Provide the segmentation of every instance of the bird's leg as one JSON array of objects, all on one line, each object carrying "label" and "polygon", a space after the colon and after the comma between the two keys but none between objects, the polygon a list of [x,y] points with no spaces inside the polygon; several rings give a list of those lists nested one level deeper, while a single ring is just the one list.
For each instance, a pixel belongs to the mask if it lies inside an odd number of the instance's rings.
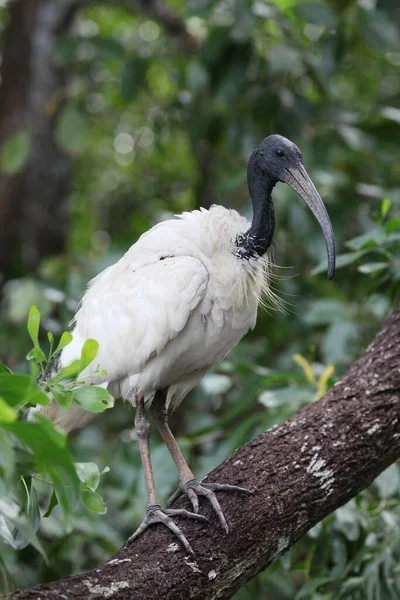
[{"label": "bird's leg", "polygon": [[128,539],[127,544],[131,543],[136,539],[151,525],[161,523],[171,530],[176,536],[186,551],[193,555],[193,551],[188,541],[181,531],[170,517],[177,516],[204,521],[208,521],[205,517],[182,509],[162,509],[157,497],[153,472],[150,456],[150,424],[147,419],[145,414],[144,399],[143,394],[137,394],[136,401],[135,427],[144,475],[147,497],[147,508],[146,515],[142,523],[132,536]]},{"label": "bird's leg", "polygon": [[213,483],[201,483],[196,480],[183,455],[168,425],[168,417],[166,405],[166,390],[157,392],[151,406],[152,415],[156,426],[161,436],[166,444],[178,470],[180,483],[177,491],[172,495],[168,501],[168,506],[181,495],[186,493],[192,504],[194,513],[198,514],[199,504],[198,497],[203,496],[210,502],[222,526],[228,534],[229,528],[215,493],[217,491],[232,491],[248,493],[252,493],[251,490],[234,485]]},{"label": "bird's leg", "polygon": [[147,502],[149,506],[155,505],[159,504],[155,488],[155,484],[150,455],[150,441],[151,427],[145,415],[144,398],[142,394],[138,394],[136,399],[135,427],[144,476],[147,496]]}]

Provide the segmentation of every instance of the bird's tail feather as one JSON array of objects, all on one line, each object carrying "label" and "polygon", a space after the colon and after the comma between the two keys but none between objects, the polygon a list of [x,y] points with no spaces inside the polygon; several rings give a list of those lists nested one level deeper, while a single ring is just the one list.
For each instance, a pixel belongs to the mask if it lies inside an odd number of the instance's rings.
[{"label": "bird's tail feather", "polygon": [[53,400],[46,406],[37,406],[29,411],[28,420],[34,420],[34,415],[39,412],[65,433],[69,433],[74,430],[84,427],[96,417],[96,413],[87,412],[75,403],[71,407],[68,411],[64,409]]}]

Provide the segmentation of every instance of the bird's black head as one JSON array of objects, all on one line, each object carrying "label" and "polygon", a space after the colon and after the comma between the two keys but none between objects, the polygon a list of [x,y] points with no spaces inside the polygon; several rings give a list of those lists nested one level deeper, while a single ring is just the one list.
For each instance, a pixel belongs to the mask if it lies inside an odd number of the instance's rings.
[{"label": "bird's black head", "polygon": [[309,207],[321,226],[326,242],[328,257],[328,275],[330,279],[334,276],[335,268],[335,245],[332,227],[327,211],[321,198],[303,165],[302,154],[296,145],[289,140],[279,135],[271,135],[263,140],[259,146],[255,149],[250,158],[248,168],[248,180],[250,192],[254,201],[254,196],[262,197],[261,191],[263,187],[267,192],[267,197],[269,202],[271,190],[277,182],[284,182],[294,189]]},{"label": "bird's black head", "polygon": [[285,180],[287,170],[291,168],[297,168],[302,162],[302,154],[296,145],[286,138],[279,135],[271,135],[263,140],[255,151],[256,158],[259,168],[266,173],[276,182]]}]

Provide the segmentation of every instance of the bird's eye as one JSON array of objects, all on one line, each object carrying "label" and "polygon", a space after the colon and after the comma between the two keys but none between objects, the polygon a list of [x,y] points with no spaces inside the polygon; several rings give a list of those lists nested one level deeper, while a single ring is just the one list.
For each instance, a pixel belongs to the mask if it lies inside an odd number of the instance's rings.
[{"label": "bird's eye", "polygon": [[280,158],[285,156],[285,152],[281,149],[276,149],[276,151],[275,152],[278,157],[280,157]]}]

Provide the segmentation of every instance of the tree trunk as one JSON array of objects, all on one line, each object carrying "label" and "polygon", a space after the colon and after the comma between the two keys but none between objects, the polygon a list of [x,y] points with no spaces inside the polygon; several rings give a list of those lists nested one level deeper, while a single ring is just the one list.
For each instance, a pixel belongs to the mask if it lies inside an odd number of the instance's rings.
[{"label": "tree trunk", "polygon": [[[95,598],[170,600],[215,600],[229,599],[245,583],[270,564],[318,522],[372,483],[375,477],[400,456],[400,305],[388,320],[374,341],[341,381],[330,390],[323,399],[310,405],[292,418],[262,434],[238,450],[208,476],[207,480],[237,484],[254,489],[254,495],[220,494],[221,503],[232,531],[226,536],[217,525],[215,516],[208,505],[200,507],[212,523],[208,526],[188,521],[179,523],[196,553],[196,559],[185,555],[170,532],[159,526],[148,531],[130,547],[121,549],[115,557],[100,568],[56,582],[17,592],[15,597],[21,600],[63,598],[70,600],[86,597]],[[188,501],[180,498],[174,506],[190,509]]]},{"label": "tree trunk", "polygon": [[[10,22],[4,34],[4,48],[0,73],[0,148],[15,134],[25,128],[30,132],[31,150],[28,162],[20,172],[14,174],[0,173],[0,271],[5,279],[35,269],[42,258],[49,255],[62,253],[65,249],[68,230],[68,198],[71,176],[71,158],[64,153],[55,140],[55,127],[60,107],[65,96],[69,73],[55,62],[55,50],[58,39],[67,33],[77,10],[95,0],[15,0],[10,7]],[[178,38],[188,52],[199,48],[199,40],[187,31],[185,23],[159,0],[117,0],[131,10],[141,10],[159,21],[171,37]]]},{"label": "tree trunk", "polygon": [[[0,228],[3,233],[0,242],[0,269],[6,278],[19,273],[22,266],[31,271],[45,255],[63,252],[67,233],[66,204],[71,167],[70,158],[61,151],[54,138],[54,126],[60,102],[53,103],[57,97],[62,98],[67,76],[65,70],[58,67],[54,60],[55,43],[67,30],[78,4],[76,0],[18,0],[10,6],[10,22],[5,33],[3,60],[1,70],[0,107],[0,146],[23,128],[29,130],[31,145],[30,156],[24,169],[16,174],[0,173]],[[56,108],[50,109],[51,102]]]}]

